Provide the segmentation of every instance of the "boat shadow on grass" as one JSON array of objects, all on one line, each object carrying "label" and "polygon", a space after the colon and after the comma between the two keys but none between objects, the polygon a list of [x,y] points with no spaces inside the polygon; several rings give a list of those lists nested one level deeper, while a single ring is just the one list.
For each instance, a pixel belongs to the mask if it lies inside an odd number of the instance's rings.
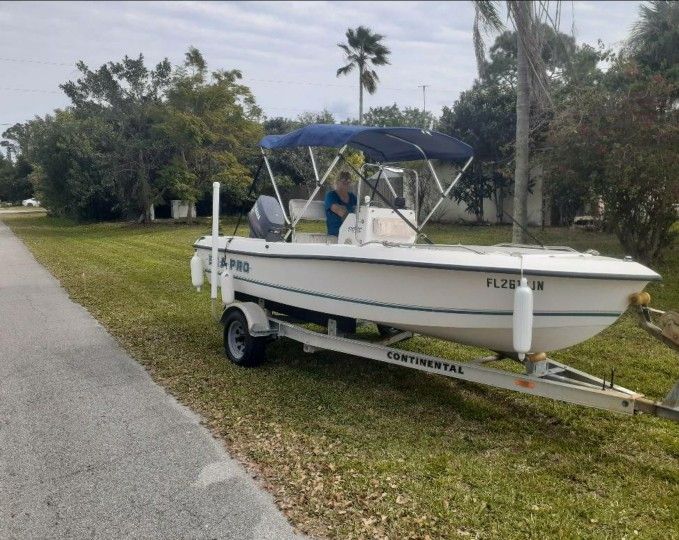
[{"label": "boat shadow on grass", "polygon": [[[456,467],[480,471],[491,476],[498,470],[518,481],[527,470],[540,470],[542,481],[551,483],[549,490],[591,488],[607,491],[605,478],[639,476],[668,485],[679,486],[679,472],[673,464],[679,456],[676,436],[664,420],[644,415],[633,417],[535,397],[420,372],[407,368],[327,351],[305,354],[298,343],[279,341],[269,348],[268,362],[262,368],[270,375],[282,378],[277,399],[294,407],[308,408],[303,414],[286,414],[286,420],[306,416],[305,424],[293,428],[337,439],[349,450],[358,448],[368,470],[417,468],[433,481],[447,482]],[[296,398],[312,403],[291,404],[287,380],[307,380],[304,393]],[[437,345],[447,347],[448,343],[431,340]],[[313,419],[307,411],[313,406]]]},{"label": "boat shadow on grass", "polygon": [[[402,367],[328,351],[319,351],[311,355],[304,353],[299,344],[280,340],[269,347],[267,364],[258,369],[280,373],[280,368],[294,372],[297,379],[307,379],[311,393],[299,398],[320,402],[315,420],[318,424],[336,424],[346,415],[351,415],[351,423],[333,426],[339,431],[355,429],[357,422],[368,430],[376,424],[391,424],[393,429],[371,430],[396,436],[400,430],[405,438],[426,436],[432,443],[438,438],[443,446],[450,442],[447,434],[481,434],[493,446],[491,440],[515,447],[522,438],[531,438],[531,444],[555,451],[562,450],[566,439],[569,453],[590,454],[595,447],[607,444],[600,429],[606,424],[632,420],[612,413],[590,410],[583,412],[581,407],[553,402],[544,398],[532,397],[464,381],[455,380]],[[484,445],[471,444],[470,450],[482,450]],[[281,394],[287,394],[290,390],[282,383]],[[597,422],[595,427],[590,427],[584,418]]]}]

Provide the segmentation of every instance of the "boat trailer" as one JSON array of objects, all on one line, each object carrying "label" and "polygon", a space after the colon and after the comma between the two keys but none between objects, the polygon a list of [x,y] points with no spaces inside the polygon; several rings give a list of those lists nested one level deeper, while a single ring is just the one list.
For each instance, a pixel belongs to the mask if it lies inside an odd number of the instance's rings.
[{"label": "boat trailer", "polygon": [[[414,336],[409,332],[399,332],[378,342],[370,342],[345,337],[342,333],[348,321],[355,326],[356,320],[346,321],[327,314],[322,323],[328,328],[326,333],[317,332],[274,316],[275,309],[267,306],[264,300],[246,301],[236,298],[232,274],[226,270],[218,272],[217,264],[213,264],[210,270],[210,293],[213,318],[224,325],[224,345],[227,356],[238,366],[255,366],[264,360],[266,344],[273,339],[286,337],[302,343],[305,352],[324,350],[334,351],[467,381],[585,406],[626,414],[645,413],[679,422],[679,381],[677,381],[662,402],[647,399],[642,394],[615,384],[613,371],[608,381],[550,359],[545,353],[522,355],[499,353],[466,362],[459,362],[391,347],[391,345]],[[629,300],[642,326],[649,334],[679,352],[679,313],[650,309],[650,295],[644,291],[632,295]],[[212,260],[218,261],[219,211],[219,182],[213,183]],[[484,364],[507,358],[523,363],[524,373],[518,373],[490,367]],[[205,274],[196,255],[191,262],[192,283],[200,290]],[[654,315],[660,315],[657,325],[653,319]],[[218,300],[218,287],[222,289]]]},{"label": "boat trailer", "polygon": [[[321,350],[338,352],[414,369],[424,372],[571,403],[626,414],[645,413],[679,422],[679,380],[661,403],[649,400],[644,395],[616,384],[613,371],[609,380],[600,378],[555,361],[543,353],[528,356],[522,361],[515,355],[494,354],[465,362],[460,362],[392,347],[396,343],[414,336],[409,332],[400,332],[379,341],[366,341],[343,336],[338,330],[338,320],[331,317],[327,319],[327,333],[315,331],[275,316],[263,303],[235,301],[225,306],[221,321],[224,325],[224,342],[226,353],[233,362],[239,365],[258,365],[264,358],[264,350],[267,343],[274,339],[285,337],[302,343],[304,352],[311,353]],[[662,328],[654,325],[650,320],[651,314],[657,312],[646,305],[634,305],[644,322],[654,327],[646,329],[653,335],[661,335],[672,343],[673,348],[679,349],[679,341],[668,337],[667,324]],[[485,364],[506,358],[511,359],[524,364],[525,372],[518,373],[492,367]],[[665,318],[679,322],[679,315],[675,314]]]}]

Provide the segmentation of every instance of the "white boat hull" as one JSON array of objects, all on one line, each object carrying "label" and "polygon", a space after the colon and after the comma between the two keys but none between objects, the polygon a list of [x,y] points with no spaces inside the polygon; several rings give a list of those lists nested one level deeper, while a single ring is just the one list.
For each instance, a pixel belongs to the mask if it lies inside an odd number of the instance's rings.
[{"label": "white boat hull", "polygon": [[[531,351],[544,352],[565,348],[586,340],[613,324],[627,308],[629,295],[642,289],[657,274],[636,263],[572,253],[525,253],[520,257],[507,251],[480,253],[459,248],[433,249],[406,247],[314,245],[311,252],[308,244],[270,243],[263,240],[234,237],[225,251],[227,239],[220,239],[220,266],[228,266],[233,272],[236,292],[303,309],[374,322],[430,336],[504,352],[513,351],[512,322],[514,291],[519,281],[522,263],[525,276],[534,292],[534,318]],[[206,268],[210,266],[210,237],[204,237],[195,244]],[[600,271],[605,260],[612,261],[614,276]]]}]

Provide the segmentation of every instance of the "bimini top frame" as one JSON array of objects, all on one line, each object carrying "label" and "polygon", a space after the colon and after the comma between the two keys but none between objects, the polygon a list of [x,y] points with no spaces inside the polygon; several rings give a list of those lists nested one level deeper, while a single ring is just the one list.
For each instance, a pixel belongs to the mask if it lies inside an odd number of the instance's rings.
[{"label": "bimini top frame", "polygon": [[[290,229],[286,237],[294,230],[298,222],[339,161],[343,160],[379,198],[397,214],[410,227],[427,241],[431,243],[422,233],[423,228],[456,184],[473,160],[473,150],[469,145],[445,134],[417,128],[388,128],[327,124],[313,124],[283,135],[270,135],[263,138],[259,143],[274,190]],[[439,198],[425,219],[418,225],[413,224],[375,188],[381,177],[381,168],[374,185],[365,175],[346,160],[344,154],[349,147],[362,151],[368,159],[379,164],[383,164],[407,161],[426,161],[439,192]],[[265,150],[289,149],[307,146],[315,176],[316,186],[299,215],[291,223],[288,218]],[[465,163],[447,188],[444,188],[431,162],[432,159]],[[338,148],[337,154],[322,177],[320,178],[312,148],[323,147]]]}]

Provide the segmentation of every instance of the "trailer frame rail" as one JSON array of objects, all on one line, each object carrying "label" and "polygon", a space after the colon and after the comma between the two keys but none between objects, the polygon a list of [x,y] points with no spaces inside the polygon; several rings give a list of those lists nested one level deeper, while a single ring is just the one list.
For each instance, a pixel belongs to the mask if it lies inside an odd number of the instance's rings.
[{"label": "trailer frame rail", "polygon": [[501,355],[488,356],[462,362],[390,347],[382,344],[353,339],[334,334],[330,325],[330,332],[326,334],[304,328],[269,316],[272,336],[285,337],[303,343],[305,352],[325,350],[338,352],[452,378],[589,407],[631,415],[637,412],[645,412],[673,420],[679,421],[679,408],[648,400],[641,394],[606,380],[576,369],[546,357],[537,361],[525,361],[526,373],[517,373],[482,365],[488,362],[501,359]]}]

